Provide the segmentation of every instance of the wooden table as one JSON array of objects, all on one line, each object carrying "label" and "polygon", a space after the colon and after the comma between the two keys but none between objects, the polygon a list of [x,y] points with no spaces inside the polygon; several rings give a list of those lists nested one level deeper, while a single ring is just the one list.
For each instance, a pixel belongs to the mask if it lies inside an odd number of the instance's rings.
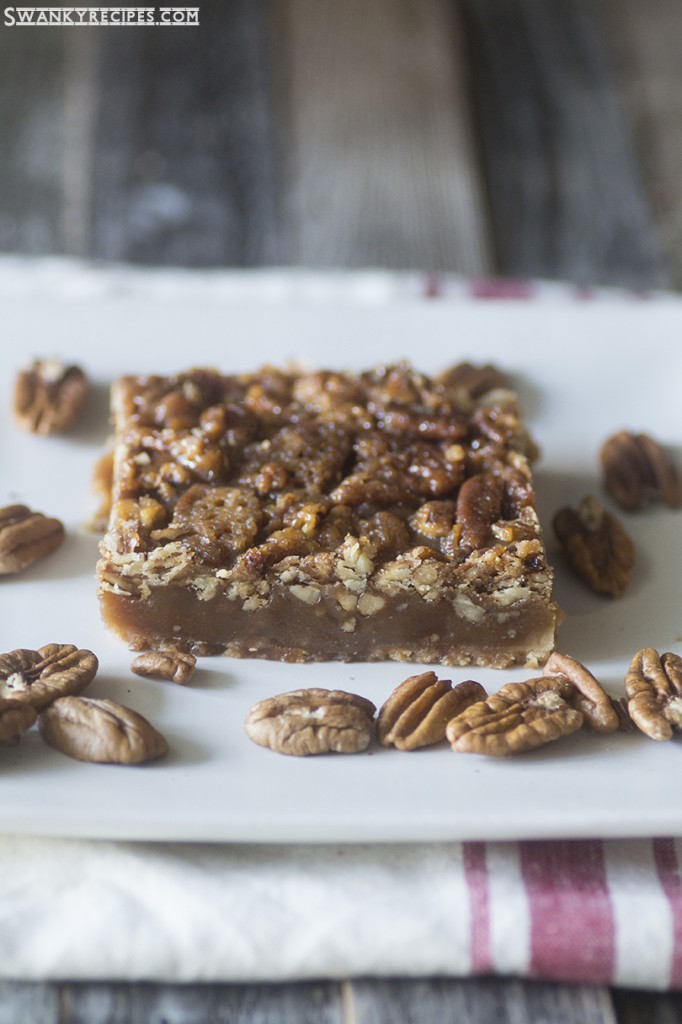
[{"label": "wooden table", "polygon": [[[647,290],[682,285],[682,193],[679,170],[682,147],[682,7],[677,0],[339,0],[201,0],[198,27],[21,28],[0,23],[0,252],[54,254],[146,264],[414,268],[481,276],[539,277]],[[177,986],[149,984],[0,984],[0,1024],[72,1024],[319,1021],[373,1024],[417,1021],[660,1024],[682,1020],[682,997],[510,980],[355,980],[263,986]]]}]

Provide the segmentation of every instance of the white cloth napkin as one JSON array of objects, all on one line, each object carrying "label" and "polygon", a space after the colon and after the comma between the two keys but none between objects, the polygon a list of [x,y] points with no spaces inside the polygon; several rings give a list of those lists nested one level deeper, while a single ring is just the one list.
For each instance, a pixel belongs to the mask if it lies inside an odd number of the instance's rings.
[{"label": "white cloth napkin", "polygon": [[0,841],[0,977],[31,980],[86,979],[185,981],[239,981],[382,976],[459,976],[488,973],[655,988],[682,987],[682,883],[679,870],[682,847],[671,840],[427,844],[423,845],[292,846],[142,844],[7,837]]}]

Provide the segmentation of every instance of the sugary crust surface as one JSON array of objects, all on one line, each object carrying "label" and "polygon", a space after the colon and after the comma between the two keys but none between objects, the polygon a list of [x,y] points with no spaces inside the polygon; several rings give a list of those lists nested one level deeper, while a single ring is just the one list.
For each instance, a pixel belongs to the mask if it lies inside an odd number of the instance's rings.
[{"label": "sugary crust surface", "polygon": [[541,664],[552,650],[557,614],[535,506],[530,463],[536,451],[521,421],[516,396],[494,377],[454,369],[432,379],[403,363],[357,374],[265,368],[253,374],[231,375],[200,369],[170,377],[121,377],[113,387],[114,438],[111,513],[97,569],[104,620],[134,648],[153,647],[172,642],[193,651],[287,660],[399,660],[490,665]]}]

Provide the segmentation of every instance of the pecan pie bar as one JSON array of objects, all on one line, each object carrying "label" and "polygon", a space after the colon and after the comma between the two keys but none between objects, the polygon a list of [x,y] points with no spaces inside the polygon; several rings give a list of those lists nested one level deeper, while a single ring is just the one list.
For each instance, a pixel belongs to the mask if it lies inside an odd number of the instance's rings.
[{"label": "pecan pie bar", "polygon": [[535,449],[520,419],[516,397],[490,368],[474,373],[468,364],[431,378],[402,363],[357,373],[264,368],[253,374],[227,375],[199,368],[173,376],[122,377],[114,384],[112,401],[115,430],[110,518],[97,571],[103,620],[133,649],[173,647],[194,653],[292,661],[404,660],[430,664],[506,666],[543,664],[552,650],[558,615],[535,506],[530,464]]}]

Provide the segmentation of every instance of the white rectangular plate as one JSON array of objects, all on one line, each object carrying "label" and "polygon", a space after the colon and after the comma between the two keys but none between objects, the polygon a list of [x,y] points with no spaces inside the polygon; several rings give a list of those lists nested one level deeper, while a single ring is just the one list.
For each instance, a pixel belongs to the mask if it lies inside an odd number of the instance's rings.
[{"label": "white rectangular plate", "polygon": [[[229,371],[293,359],[330,367],[362,367],[406,357],[428,372],[462,359],[493,360],[513,374],[532,430],[543,451],[535,476],[548,547],[557,569],[557,597],[566,614],[557,647],[586,662],[607,687],[620,694],[629,658],[642,646],[682,652],[682,515],[656,506],[624,519],[637,544],[638,560],[631,587],[621,600],[598,599],[569,577],[555,548],[549,524],[555,508],[600,491],[598,453],[601,442],[619,427],[649,432],[679,452],[682,441],[682,305],[674,301],[549,303],[396,300],[378,303],[272,293],[267,301],[189,286],[182,287],[49,289],[2,295],[3,342],[0,357],[6,399],[0,404],[1,503],[20,502],[63,519],[69,536],[61,551],[17,577],[0,580],[0,649],[36,648],[50,642],[74,643],[97,652],[101,670],[88,693],[120,700],[148,716],[170,741],[170,755],[138,769],[77,763],[44,745],[36,729],[0,753],[0,830],[44,835],[202,841],[386,841],[682,834],[682,802],[679,797],[680,740],[658,744],[637,733],[598,738],[585,732],[519,758],[501,761],[453,753],[445,746],[408,754],[373,746],[365,755],[285,758],[253,745],[243,734],[243,718],[254,701],[289,689],[318,685],[352,690],[380,703],[415,667],[396,663],[296,665],[203,658],[189,687],[138,679],[128,670],[132,656],[100,623],[94,575],[98,539],[83,525],[93,510],[90,476],[107,434],[106,388],[119,372],[171,371],[208,363]],[[83,424],[68,439],[34,438],[15,429],[8,410],[12,376],[32,356],[56,354],[80,363],[95,381],[96,394]],[[473,675],[491,690],[532,673],[449,669],[440,673],[458,682]]]}]

